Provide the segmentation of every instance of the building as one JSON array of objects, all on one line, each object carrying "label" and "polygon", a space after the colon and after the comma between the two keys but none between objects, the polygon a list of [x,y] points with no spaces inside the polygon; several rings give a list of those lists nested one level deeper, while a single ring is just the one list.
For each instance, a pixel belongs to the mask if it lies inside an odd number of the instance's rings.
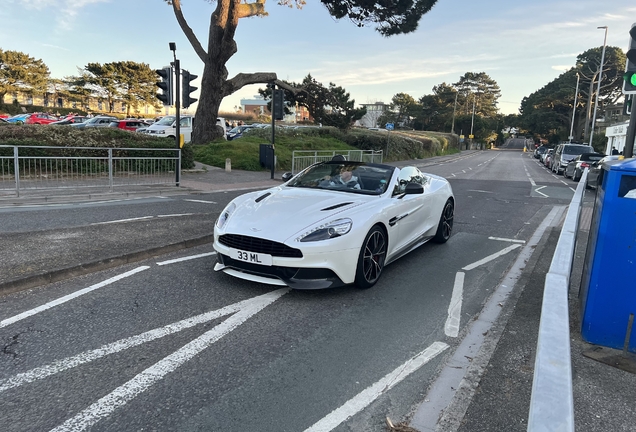
[{"label": "building", "polygon": [[372,128],[378,127],[377,123],[379,119],[385,112],[389,110],[389,105],[382,102],[374,102],[376,103],[365,104],[361,104],[361,106],[366,108],[367,110],[366,114],[356,123],[360,126],[368,128],[374,127]]},{"label": "building", "polygon": [[[269,101],[259,95],[255,95],[252,99],[241,99],[240,102],[242,112],[246,114],[250,114],[256,117],[263,116],[270,116],[271,114],[267,106]],[[297,104],[293,107],[288,107],[292,114],[285,115],[283,121],[287,123],[297,123],[305,121],[313,122],[313,120],[307,108]]]},{"label": "building", "polygon": [[629,120],[625,122],[621,123],[610,126],[606,128],[605,136],[609,139],[605,150],[605,154],[610,155],[613,147],[614,147],[622,154],[625,147],[626,135],[629,124]]}]

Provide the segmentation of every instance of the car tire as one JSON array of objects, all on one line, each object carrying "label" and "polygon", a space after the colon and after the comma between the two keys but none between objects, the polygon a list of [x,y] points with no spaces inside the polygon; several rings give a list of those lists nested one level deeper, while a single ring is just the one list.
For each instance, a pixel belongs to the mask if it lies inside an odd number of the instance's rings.
[{"label": "car tire", "polygon": [[441,244],[447,242],[450,238],[452,233],[454,214],[454,204],[452,200],[448,199],[444,206],[440,219],[436,233],[432,240],[433,242]]},{"label": "car tire", "polygon": [[385,231],[376,224],[369,232],[365,238],[360,251],[357,266],[355,281],[355,285],[361,289],[367,289],[373,286],[379,279],[383,270],[386,257],[387,247],[387,237]]},{"label": "car tire", "polygon": [[23,125],[24,123],[25,122],[19,120],[15,122],[17,126],[18,125]]}]

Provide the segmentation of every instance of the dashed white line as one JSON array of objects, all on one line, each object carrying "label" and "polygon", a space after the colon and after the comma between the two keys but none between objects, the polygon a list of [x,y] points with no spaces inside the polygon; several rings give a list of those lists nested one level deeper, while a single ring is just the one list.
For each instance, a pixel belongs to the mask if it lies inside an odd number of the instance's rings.
[{"label": "dashed white line", "polygon": [[113,283],[122,279],[133,275],[149,268],[149,266],[142,266],[114,277],[93,285],[40,306],[22,313],[6,319],[0,322],[0,328],[16,322],[28,317],[69,301],[80,296]]},{"label": "dashed white line", "polygon": [[195,213],[185,213],[183,214],[179,214],[161,215],[157,215],[158,219],[159,218],[175,217],[186,216],[193,215]]},{"label": "dashed white line", "polygon": [[141,217],[124,219],[111,221],[101,222],[97,223],[93,223],[90,225],[98,225],[107,224],[120,223],[134,221],[149,219],[153,218],[155,216],[144,216],[146,217]]},{"label": "dashed white line", "polygon": [[445,334],[450,337],[458,337],[461,314],[461,310],[463,298],[463,289],[465,273],[461,272],[457,272],[448,311],[448,316],[445,325]]},{"label": "dashed white line", "polygon": [[380,396],[389,390],[409,375],[423,366],[450,346],[442,342],[433,342],[428,348],[412,358],[396,369],[385,376],[377,382],[364,390],[341,406],[304,431],[307,432],[329,432],[345,421],[349,418],[362,410]]},{"label": "dashed white line", "polygon": [[523,240],[505,238],[495,237],[488,237],[489,240],[495,240],[509,242],[525,244],[527,242]]},{"label": "dashed white line", "polygon": [[211,201],[202,200],[188,199],[184,199],[184,201],[194,202],[199,203],[216,204],[217,204],[217,202]]},{"label": "dashed white line", "polygon": [[215,252],[209,252],[211,253],[206,253],[195,255],[180,258],[168,260],[155,263],[159,266],[161,266],[175,263],[190,260],[209,256],[214,255],[217,253]]},{"label": "dashed white line", "polygon": [[485,264],[518,248],[522,246],[519,244],[514,244],[496,253],[486,257],[480,260],[466,266],[461,269],[466,271],[471,270],[481,265]]},{"label": "dashed white line", "polygon": [[88,429],[104,418],[108,416],[118,408],[123,406],[156,383],[239,326],[254,315],[289,291],[289,288],[274,291],[254,298],[239,311],[215,327],[190,342],[175,352],[156,363],[110,393],[66,421],[61,425],[51,430],[51,432],[78,432]]}]

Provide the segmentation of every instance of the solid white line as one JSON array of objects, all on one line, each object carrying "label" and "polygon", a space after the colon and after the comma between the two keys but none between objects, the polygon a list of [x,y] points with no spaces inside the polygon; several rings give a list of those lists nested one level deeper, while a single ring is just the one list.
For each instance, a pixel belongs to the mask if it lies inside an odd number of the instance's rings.
[{"label": "solid white line", "polygon": [[208,312],[173,323],[133,336],[110,343],[94,350],[84,352],[74,356],[59,360],[47,365],[40,367],[31,370],[0,381],[0,392],[45,378],[58,373],[115,353],[134,347],[195,326],[236,312],[253,302],[260,297],[255,297],[229,305],[217,310]]},{"label": "solid white line", "polygon": [[209,252],[211,253],[206,253],[190,256],[174,259],[155,263],[158,265],[161,266],[170,264],[189,260],[214,255],[217,253],[215,252]]},{"label": "solid white line", "polygon": [[485,264],[518,248],[522,246],[519,244],[514,244],[496,253],[486,257],[476,262],[466,266],[461,270],[469,271],[481,265]]},{"label": "solid white line", "polygon": [[254,315],[289,291],[289,288],[274,291],[254,298],[239,311],[220,324],[190,342],[172,354],[159,361],[113,391],[66,421],[61,425],[51,430],[51,432],[77,432],[86,430],[102,419],[108,416],[118,408],[124,405],[194,357],[239,326]]},{"label": "solid white line", "polygon": [[461,314],[461,309],[463,297],[463,289],[465,272],[457,272],[452,293],[452,295],[448,310],[448,316],[445,325],[445,335],[452,337],[458,337]]},{"label": "solid white line", "polygon": [[150,268],[149,266],[142,266],[127,272],[101,282],[55,300],[7,319],[0,322],[0,328],[4,327],[8,325],[51,308],[69,301],[73,299],[97,289],[101,288],[110,284],[137,273]]},{"label": "solid white line", "polygon": [[95,225],[110,224],[124,222],[134,221],[148,219],[155,217],[153,216],[145,216],[147,217],[142,217],[125,219],[110,221],[97,223],[93,223],[90,225]]},{"label": "solid white line", "polygon": [[349,418],[362,410],[380,396],[389,390],[409,375],[417,370],[450,346],[442,342],[434,342],[427,349],[415,356],[371,386],[367,388],[309,428],[304,432],[328,432],[332,430]]},{"label": "solid white line", "polygon": [[161,215],[157,215],[158,218],[170,217],[174,217],[185,216],[192,215],[195,213],[187,213],[183,214],[179,214]]},{"label": "solid white line", "polygon": [[195,202],[200,203],[217,204],[217,202],[211,201],[200,200],[188,199],[184,199],[184,201]]},{"label": "solid white line", "polygon": [[510,242],[516,243],[520,243],[524,244],[527,242],[523,240],[512,239],[495,237],[488,237],[489,240],[494,240]]},{"label": "solid white line", "polygon": [[531,178],[529,178],[530,181],[532,186],[536,186],[536,185],[535,181]]}]

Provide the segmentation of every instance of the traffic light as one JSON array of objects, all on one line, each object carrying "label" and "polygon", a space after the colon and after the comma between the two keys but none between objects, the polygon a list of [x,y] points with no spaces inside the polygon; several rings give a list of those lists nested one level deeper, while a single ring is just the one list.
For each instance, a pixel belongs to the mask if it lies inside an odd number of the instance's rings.
[{"label": "traffic light", "polygon": [[627,94],[624,99],[623,114],[624,115],[631,115],[633,96],[632,94]]},{"label": "traffic light", "polygon": [[161,69],[154,71],[161,77],[161,81],[155,84],[161,89],[161,92],[156,95],[158,99],[162,102],[164,106],[169,106],[173,105],[172,83],[173,75],[171,67],[168,66]]},{"label": "traffic light", "polygon": [[632,26],[629,32],[630,36],[629,44],[628,46],[626,66],[624,77],[623,90],[623,94],[636,94],[636,23],[631,25]]},{"label": "traffic light", "polygon": [[273,98],[273,113],[275,120],[282,120],[284,117],[284,90],[280,89],[274,89]]},{"label": "traffic light", "polygon": [[199,99],[193,98],[189,95],[199,88],[191,85],[191,81],[195,80],[198,76],[193,74],[186,70],[182,70],[182,96],[183,94],[182,101],[183,99],[182,107],[187,108]]}]

